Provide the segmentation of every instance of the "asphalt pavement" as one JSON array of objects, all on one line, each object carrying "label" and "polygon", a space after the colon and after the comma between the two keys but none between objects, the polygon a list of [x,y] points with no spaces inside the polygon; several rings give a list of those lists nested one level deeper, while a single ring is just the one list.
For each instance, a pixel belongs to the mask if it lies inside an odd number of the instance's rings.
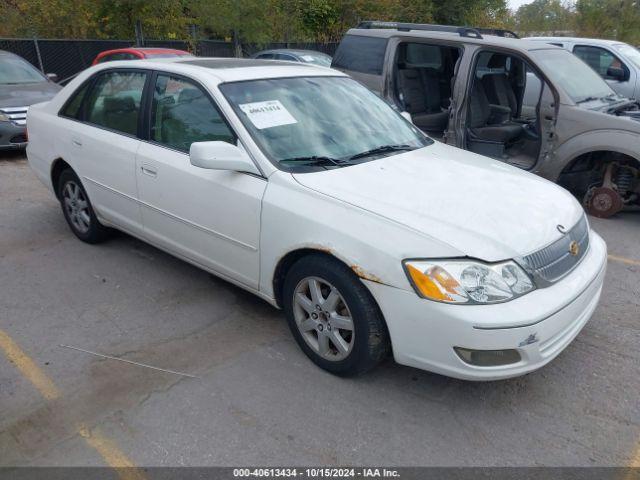
[{"label": "asphalt pavement", "polygon": [[[0,160],[0,466],[72,466],[128,464],[145,466],[272,465],[507,466],[640,466],[640,214],[628,212],[607,220],[590,219],[593,227],[605,238],[611,255],[602,298],[594,316],[574,342],[552,364],[524,377],[499,382],[469,383],[397,365],[391,359],[366,376],[346,379],[335,377],[315,367],[298,348],[288,330],[283,314],[250,294],[123,233],[95,247],[78,241],[67,227],[57,202],[36,178],[21,154],[4,154]],[[164,371],[93,355],[79,349],[173,371]]]}]

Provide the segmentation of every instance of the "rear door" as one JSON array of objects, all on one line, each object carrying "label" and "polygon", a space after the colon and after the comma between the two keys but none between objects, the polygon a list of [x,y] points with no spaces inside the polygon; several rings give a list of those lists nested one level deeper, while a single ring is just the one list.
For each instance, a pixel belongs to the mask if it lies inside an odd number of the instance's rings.
[{"label": "rear door", "polygon": [[136,173],[138,181],[145,235],[158,244],[202,266],[255,289],[258,285],[260,219],[262,198],[267,185],[266,178],[239,172],[204,169],[191,165],[188,152],[192,143],[213,140],[239,144],[236,135],[228,124],[212,98],[202,86],[194,80],[173,74],[157,73],[152,80],[153,96],[149,98],[149,117],[148,142],[143,142],[138,152]]},{"label": "rear door", "polygon": [[68,135],[59,141],[66,143],[64,150],[70,152],[75,167],[98,215],[126,230],[137,232],[141,230],[141,220],[136,181],[135,162],[137,151],[141,143],[137,136],[141,121],[140,108],[148,72],[143,70],[119,69],[100,72],[87,87],[78,116],[80,121],[70,126]]}]

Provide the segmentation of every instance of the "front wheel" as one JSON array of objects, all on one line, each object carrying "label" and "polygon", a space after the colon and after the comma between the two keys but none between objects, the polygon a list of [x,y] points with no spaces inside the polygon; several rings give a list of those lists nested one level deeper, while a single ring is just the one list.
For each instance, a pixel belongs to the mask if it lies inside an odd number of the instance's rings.
[{"label": "front wheel", "polygon": [[283,296],[284,308],[290,328],[298,344],[309,358],[320,367],[332,373],[340,375],[351,375],[363,373],[373,368],[388,354],[390,347],[388,332],[382,315],[373,297],[355,274],[346,266],[333,258],[320,255],[313,255],[300,259],[289,271],[285,280]]},{"label": "front wheel", "polygon": [[73,233],[82,241],[93,244],[98,243],[106,239],[109,234],[109,229],[101,224],[98,220],[92,207],[88,196],[78,177],[71,169],[66,169],[60,175],[58,187],[60,201],[64,216]]}]

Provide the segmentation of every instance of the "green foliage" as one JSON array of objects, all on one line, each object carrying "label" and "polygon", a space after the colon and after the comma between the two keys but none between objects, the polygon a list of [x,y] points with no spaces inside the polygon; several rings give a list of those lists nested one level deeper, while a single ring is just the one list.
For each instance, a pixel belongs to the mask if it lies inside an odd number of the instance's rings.
[{"label": "green foliage", "polygon": [[640,2],[636,0],[577,0],[575,4],[558,0],[535,0],[531,3],[520,7],[513,17],[514,28],[524,34],[541,33],[553,34],[559,32],[572,32],[577,36],[585,37],[617,39],[636,45],[640,42]]},{"label": "green foliage", "polygon": [[252,43],[310,41],[338,41],[347,29],[364,20],[381,20],[511,28],[524,34],[574,31],[577,35],[618,39],[635,44],[640,43],[640,0],[536,0],[510,13],[504,0],[0,0],[0,36],[9,37],[39,36],[45,38],[110,38],[133,39],[135,20],[141,20],[145,38],[189,39],[189,25],[196,24],[201,37],[232,39]]},{"label": "green foliage", "polygon": [[535,0],[531,3],[520,7],[517,12],[516,17],[516,29],[526,35],[534,33],[547,32],[552,35],[560,31],[569,31],[574,29],[575,23],[575,16],[567,4],[563,4],[560,0]]},{"label": "green foliage", "polygon": [[583,36],[618,39],[636,45],[640,42],[640,3],[635,0],[578,0],[576,4],[576,24],[578,30]]}]

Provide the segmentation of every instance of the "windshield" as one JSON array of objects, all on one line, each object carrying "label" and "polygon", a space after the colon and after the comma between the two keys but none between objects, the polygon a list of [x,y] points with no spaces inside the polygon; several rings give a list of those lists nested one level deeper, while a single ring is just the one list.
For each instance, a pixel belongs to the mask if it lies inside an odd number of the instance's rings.
[{"label": "windshield", "polygon": [[626,44],[620,44],[613,47],[622,54],[634,64],[638,68],[640,68],[640,51],[636,48]]},{"label": "windshield", "polygon": [[599,99],[615,93],[607,83],[589,66],[573,54],[565,50],[559,49],[550,49],[548,50],[533,50],[531,54],[549,77],[570,96],[573,101],[578,103],[593,99]]},{"label": "windshield", "polygon": [[330,67],[333,58],[328,55],[320,53],[305,53],[298,56],[306,63],[310,63],[326,67]]},{"label": "windshield", "polygon": [[219,87],[247,129],[266,155],[279,167],[287,169],[319,160],[330,161],[334,166],[339,162],[357,163],[379,157],[426,146],[433,142],[384,101],[354,80],[344,77],[296,77],[238,82],[224,84]]},{"label": "windshield", "polygon": [[14,84],[37,83],[47,81],[45,77],[29,63],[19,58],[6,55],[0,56],[0,84]]}]

